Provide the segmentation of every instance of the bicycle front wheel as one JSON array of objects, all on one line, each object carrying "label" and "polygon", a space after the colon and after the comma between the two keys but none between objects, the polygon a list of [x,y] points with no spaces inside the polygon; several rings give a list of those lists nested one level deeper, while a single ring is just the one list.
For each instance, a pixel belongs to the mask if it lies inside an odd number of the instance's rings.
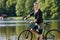
[{"label": "bicycle front wheel", "polygon": [[45,40],[60,40],[60,31],[55,29],[51,29],[53,30],[50,30],[46,33],[45,38]]},{"label": "bicycle front wheel", "polygon": [[18,37],[18,40],[32,40],[33,35],[31,31],[27,30],[25,30],[21,32]]}]

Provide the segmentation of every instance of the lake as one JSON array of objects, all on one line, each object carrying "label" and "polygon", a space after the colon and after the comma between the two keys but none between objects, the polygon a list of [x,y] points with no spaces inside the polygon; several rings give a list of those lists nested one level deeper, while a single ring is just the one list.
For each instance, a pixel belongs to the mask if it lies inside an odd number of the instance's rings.
[{"label": "lake", "polygon": [[[27,22],[23,22],[23,21],[21,21],[19,22],[19,21],[14,21],[14,22],[13,21],[10,21],[10,24],[9,21],[0,21],[0,40],[17,40],[17,38],[19,34],[21,31],[25,30],[28,26]],[[60,25],[59,24],[60,24],[60,22],[55,22],[55,21],[52,21],[49,27],[48,27],[49,29],[58,29],[58,30],[60,29]],[[56,33],[56,35],[58,35],[57,37],[60,38],[60,33]],[[58,40],[60,40],[59,38]],[[16,22],[14,23],[14,22]]]}]

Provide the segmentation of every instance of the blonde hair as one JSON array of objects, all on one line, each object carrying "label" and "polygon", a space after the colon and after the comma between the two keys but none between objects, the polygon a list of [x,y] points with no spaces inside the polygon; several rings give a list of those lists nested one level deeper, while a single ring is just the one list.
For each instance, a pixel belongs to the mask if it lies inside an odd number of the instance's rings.
[{"label": "blonde hair", "polygon": [[38,2],[34,2],[34,5],[38,5],[38,9],[39,9],[39,5]]},{"label": "blonde hair", "polygon": [[37,4],[38,6],[38,2],[35,2],[34,5]]}]

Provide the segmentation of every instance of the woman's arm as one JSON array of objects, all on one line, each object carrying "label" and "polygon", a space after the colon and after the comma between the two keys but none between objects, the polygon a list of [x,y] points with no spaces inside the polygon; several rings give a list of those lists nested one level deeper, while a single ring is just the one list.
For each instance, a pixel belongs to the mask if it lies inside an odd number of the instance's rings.
[{"label": "woman's arm", "polygon": [[30,16],[29,14],[26,18],[28,19]]},{"label": "woman's arm", "polygon": [[29,17],[34,15],[34,10],[33,12],[26,17],[27,18],[31,18]]}]

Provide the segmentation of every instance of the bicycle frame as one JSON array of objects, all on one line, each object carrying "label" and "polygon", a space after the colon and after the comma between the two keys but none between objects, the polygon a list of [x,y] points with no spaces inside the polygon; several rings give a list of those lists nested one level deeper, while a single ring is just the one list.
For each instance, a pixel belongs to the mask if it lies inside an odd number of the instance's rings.
[{"label": "bicycle frame", "polygon": [[[31,30],[28,26],[27,30],[30,30],[33,34],[38,33],[38,32],[33,29]],[[45,38],[45,36],[44,35],[46,31],[50,31],[45,27],[44,28],[44,32],[42,33]],[[52,33],[48,33],[52,36],[50,39],[55,37]]]},{"label": "bicycle frame", "polygon": [[[44,26],[44,30],[42,34],[45,39],[45,36],[44,36],[47,31],[50,31],[45,27]],[[31,28],[30,30],[28,26],[27,30],[29,30],[33,33],[31,34],[36,34],[37,33],[38,35],[38,32],[33,29],[31,31]],[[52,39],[53,38],[54,40],[55,36],[51,33],[49,33],[51,36],[52,37],[48,39]]]},{"label": "bicycle frame", "polygon": [[[45,31],[46,33],[49,31],[46,27],[44,27],[44,32],[43,32],[43,36],[46,37],[44,35],[45,34]],[[56,37],[52,33],[49,33],[52,37],[48,39],[50,39],[53,38],[54,39]],[[46,32],[46,31],[48,31]]]}]

